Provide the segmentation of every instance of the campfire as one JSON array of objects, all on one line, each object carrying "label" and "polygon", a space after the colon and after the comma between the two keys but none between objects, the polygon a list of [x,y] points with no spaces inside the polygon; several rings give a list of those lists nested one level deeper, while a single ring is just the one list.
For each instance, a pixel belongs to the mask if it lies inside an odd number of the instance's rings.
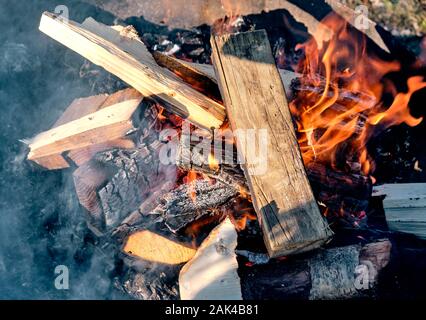
[{"label": "campfire", "polygon": [[[80,24],[48,12],[42,15],[40,26],[42,32],[122,80],[128,87],[118,91],[76,99],[50,129],[26,141],[29,147],[28,159],[47,170],[71,168],[78,199],[87,216],[87,226],[99,239],[100,250],[114,250],[122,266],[117,287],[137,299],[342,299],[380,296],[380,282],[392,263],[395,235],[406,234],[415,242],[426,237],[425,221],[426,189],[425,184],[388,184],[378,169],[379,149],[374,148],[383,134],[396,127],[412,128],[422,124],[422,113],[416,114],[419,102],[414,97],[425,92],[424,65],[413,53],[396,46],[391,35],[378,27],[360,28],[341,7],[336,7],[321,21],[294,5],[288,4],[287,11],[248,16],[239,15],[246,8],[232,8],[232,14],[215,22],[207,34],[179,35],[182,47],[168,39],[154,38],[133,26],[107,26],[89,18]],[[263,28],[250,21],[269,14],[280,16],[287,29],[281,30]],[[383,222],[388,228],[381,229],[375,221],[375,211],[384,209]],[[417,160],[414,170],[422,170]],[[267,24],[267,17],[258,25]]]}]

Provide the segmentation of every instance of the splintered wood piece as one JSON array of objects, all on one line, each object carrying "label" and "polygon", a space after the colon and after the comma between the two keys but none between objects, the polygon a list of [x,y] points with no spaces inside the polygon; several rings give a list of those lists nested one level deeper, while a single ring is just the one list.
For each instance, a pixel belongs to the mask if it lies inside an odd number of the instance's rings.
[{"label": "splintered wood piece", "polygon": [[[127,90],[123,90],[109,97],[99,96],[76,100],[58,121],[59,125],[48,131],[39,134],[30,141],[28,159],[36,162],[47,167],[48,169],[57,168],[66,164],[64,163],[53,166],[44,162],[39,162],[38,159],[51,156],[55,159],[64,152],[74,150],[79,150],[99,144],[106,143],[121,138],[125,136],[134,129],[133,120],[133,115],[142,101],[142,97],[138,92],[137,97]],[[104,104],[108,101],[117,103],[110,105]],[[94,113],[87,113],[84,106]],[[98,146],[96,150],[102,150],[103,146]],[[128,145],[124,144],[120,141],[119,145]],[[90,150],[84,150],[84,152],[90,152]]]},{"label": "splintered wood piece", "polygon": [[70,21],[66,21],[49,12],[45,12],[41,17],[40,30],[54,39],[73,50],[92,62],[101,66],[127,83],[148,97],[158,98],[165,103],[169,110],[205,129],[218,128],[223,122],[225,115],[224,107],[218,103],[191,88],[168,70],[157,65],[151,55],[134,33],[125,28],[119,31],[99,23],[92,19],[87,19],[84,25]]},{"label": "splintered wood piece", "polygon": [[[252,156],[255,150],[247,148],[249,144],[237,134],[237,150],[244,160],[243,168],[253,199],[253,203],[263,230],[265,243],[271,257],[292,254],[318,248],[333,234],[321,215],[306,175],[284,89],[272,54],[265,30],[257,31],[212,37],[213,60],[220,88],[227,110],[228,117],[233,131],[239,130],[243,134],[253,129],[258,136],[261,131],[266,132],[267,145],[263,160],[255,164]],[[260,142],[256,142],[255,146],[259,147]]]},{"label": "splintered wood piece", "polygon": [[237,233],[230,219],[226,218],[219,226],[217,226],[203,242],[199,248],[196,254],[182,269],[179,276],[180,295],[182,300],[242,300],[240,279],[237,272],[238,268],[235,251],[237,244]]},{"label": "splintered wood piece", "polygon": [[143,230],[132,234],[127,239],[123,249],[124,252],[132,256],[153,262],[167,264],[171,265],[180,264],[188,261],[195,256],[196,250],[174,241],[148,230]]},{"label": "splintered wood piece", "polygon": [[385,213],[387,223],[390,230],[398,231],[413,234],[423,239],[426,239],[426,183],[408,183],[404,184],[389,184],[373,187],[373,196],[385,196],[383,200],[383,206]]}]

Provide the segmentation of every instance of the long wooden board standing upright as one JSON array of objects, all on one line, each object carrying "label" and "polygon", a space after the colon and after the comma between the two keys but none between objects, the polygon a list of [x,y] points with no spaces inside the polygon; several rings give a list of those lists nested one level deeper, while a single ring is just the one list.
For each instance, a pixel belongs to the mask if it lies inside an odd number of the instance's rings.
[{"label": "long wooden board standing upright", "polygon": [[[260,31],[212,36],[213,61],[232,130],[266,129],[267,139],[266,171],[260,174],[251,172],[248,163],[242,164],[249,185],[255,208],[263,230],[265,243],[271,257],[292,254],[306,251],[320,246],[333,234],[321,215],[310,186],[302,160],[284,90],[271,50],[266,31]],[[249,151],[244,148],[242,140],[237,139],[238,152],[247,160]]]}]

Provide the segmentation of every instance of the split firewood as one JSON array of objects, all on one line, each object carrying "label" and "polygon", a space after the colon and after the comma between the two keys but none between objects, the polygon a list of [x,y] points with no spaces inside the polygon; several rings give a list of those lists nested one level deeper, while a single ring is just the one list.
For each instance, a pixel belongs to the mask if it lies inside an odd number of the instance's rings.
[{"label": "split firewood", "polygon": [[[212,37],[213,60],[217,73],[219,85],[226,105],[228,117],[233,131],[238,129],[244,131],[256,129],[258,134],[261,129],[267,129],[267,155],[263,163],[267,168],[254,167],[249,156],[246,142],[237,137],[237,150],[247,162],[243,166],[253,199],[253,203],[263,230],[265,242],[271,257],[292,254],[317,248],[327,241],[332,233],[320,213],[306,175],[285,94],[265,31],[258,31]],[[255,172],[254,169],[266,169],[261,172]]]},{"label": "split firewood", "polygon": [[46,11],[41,18],[40,30],[54,39],[80,54],[87,59],[96,64],[101,66],[135,88],[145,96],[161,100],[169,110],[203,128],[209,129],[219,127],[223,122],[225,115],[224,107],[213,100],[203,95],[186,84],[168,70],[157,65],[155,61],[135,32],[133,28],[119,28],[119,30],[101,24],[90,18],[81,25],[71,21],[66,21]]},{"label": "split firewood", "polygon": [[353,245],[328,249],[322,249],[318,252],[312,254],[306,260],[272,261],[266,264],[256,265],[240,269],[243,298],[250,300],[260,299],[265,300],[308,299],[312,300],[333,299],[344,299],[374,296],[380,273],[389,264],[392,245],[389,240],[385,239],[363,245]]},{"label": "split firewood", "polygon": [[389,184],[373,187],[373,196],[384,196],[383,203],[386,219],[389,229],[391,230],[413,234],[422,239],[426,239],[426,183],[409,183],[405,184]]},{"label": "split firewood", "polygon": [[179,283],[180,295],[182,300],[242,300],[240,279],[237,272],[238,266],[235,251],[237,244],[237,233],[230,219],[226,218],[219,226],[217,226],[203,242],[199,248],[196,254],[182,269],[179,276]]},{"label": "split firewood", "polygon": [[110,96],[102,95],[80,99],[74,101],[50,130],[40,133],[29,141],[30,151],[27,158],[49,169],[57,169],[69,167],[69,164],[61,154],[69,152],[72,159],[81,164],[87,161],[95,153],[114,146],[121,147],[133,146],[132,142],[123,138],[135,129],[137,117],[135,114],[143,98],[135,89],[125,89]]},{"label": "split firewood", "polygon": [[[186,82],[207,95],[211,95],[221,100],[220,92],[217,83],[216,74],[215,74],[213,65],[189,62],[175,58],[171,56],[163,54],[159,52],[154,52],[153,55],[156,61],[159,65],[168,69],[177,75]],[[286,92],[288,95],[292,90],[291,84],[293,80],[298,78],[300,75],[289,70],[279,69],[281,79]]]},{"label": "split firewood", "polygon": [[143,230],[132,234],[128,237],[123,248],[123,251],[131,256],[139,258],[147,261],[171,265],[180,264],[188,261],[193,258],[197,250],[195,249],[167,238],[166,237],[148,230]]}]

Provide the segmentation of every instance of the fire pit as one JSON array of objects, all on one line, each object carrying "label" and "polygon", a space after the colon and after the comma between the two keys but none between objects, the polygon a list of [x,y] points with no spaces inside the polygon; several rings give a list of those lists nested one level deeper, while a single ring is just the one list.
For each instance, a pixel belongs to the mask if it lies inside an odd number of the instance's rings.
[{"label": "fire pit", "polygon": [[[122,80],[129,85],[126,89],[75,99],[50,129],[24,141],[29,145],[28,160],[47,170],[71,168],[75,191],[98,250],[113,252],[116,263],[114,270],[116,287],[134,299],[299,299],[306,300],[402,297],[424,295],[407,273],[422,274],[425,258],[426,187],[423,167],[426,156],[421,146],[424,127],[421,103],[425,93],[425,65],[420,54],[412,51],[390,33],[371,21],[359,7],[355,11],[332,0],[314,7],[282,1],[275,11],[256,14],[257,7],[249,4],[229,11],[226,18],[208,16],[211,27],[204,26],[190,30],[164,28],[134,17],[117,26],[107,26],[89,17],[81,25],[60,14],[44,13],[40,25],[41,31]],[[410,265],[417,255],[421,264]]]}]

